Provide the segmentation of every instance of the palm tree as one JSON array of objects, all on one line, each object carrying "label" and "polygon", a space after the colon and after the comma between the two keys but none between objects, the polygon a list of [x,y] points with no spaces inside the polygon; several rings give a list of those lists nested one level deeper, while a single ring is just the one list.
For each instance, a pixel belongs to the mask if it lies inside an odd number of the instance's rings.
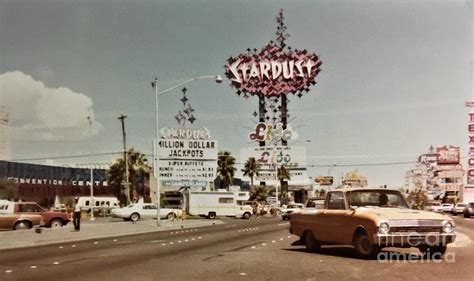
[{"label": "palm tree", "polygon": [[235,163],[235,159],[231,154],[230,152],[226,151],[222,152],[221,150],[218,154],[218,164],[217,171],[219,179],[219,185],[221,189],[227,187],[232,184],[233,179],[236,168],[234,167]]},{"label": "palm tree", "polygon": [[253,185],[253,180],[254,176],[259,176],[259,172],[261,167],[259,163],[256,161],[255,157],[250,157],[246,162],[244,166],[244,176],[249,176],[250,178],[251,184],[251,188]]},{"label": "palm tree", "polygon": [[277,169],[277,177],[280,183],[281,192],[279,197],[285,201],[288,199],[288,190],[286,187],[286,190],[283,190],[283,186],[285,186],[285,180],[290,180],[290,175],[289,171],[284,164],[278,168]]},{"label": "palm tree", "polygon": [[[130,185],[129,192],[129,198],[133,198],[135,202],[138,198],[138,187],[143,185],[144,178],[148,177],[151,169],[149,165],[145,155],[131,148],[127,153],[128,166],[129,180]],[[108,184],[112,187],[112,191],[114,195],[118,197],[122,203],[126,201],[126,197],[123,191],[122,183],[125,182],[125,163],[123,158],[118,158],[110,167],[108,174]],[[145,196],[144,191],[145,190],[141,190],[141,195]]]},{"label": "palm tree", "polygon": [[251,188],[249,201],[265,202],[267,198],[270,194],[271,192],[271,188],[267,186],[263,185],[259,185]]}]

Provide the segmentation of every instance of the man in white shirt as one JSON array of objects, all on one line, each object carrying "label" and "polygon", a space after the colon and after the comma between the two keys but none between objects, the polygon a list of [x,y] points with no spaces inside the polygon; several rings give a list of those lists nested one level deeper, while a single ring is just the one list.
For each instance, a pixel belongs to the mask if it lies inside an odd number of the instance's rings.
[{"label": "man in white shirt", "polygon": [[73,222],[75,230],[76,231],[80,231],[80,226],[81,210],[80,206],[78,203],[78,197],[76,197],[75,200],[75,205],[73,218]]}]

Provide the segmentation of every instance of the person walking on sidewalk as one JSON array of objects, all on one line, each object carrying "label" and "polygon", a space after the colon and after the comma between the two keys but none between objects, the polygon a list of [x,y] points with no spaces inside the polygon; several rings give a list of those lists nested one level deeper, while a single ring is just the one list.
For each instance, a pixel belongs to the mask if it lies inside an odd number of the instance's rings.
[{"label": "person walking on sidewalk", "polygon": [[78,203],[78,199],[76,196],[75,201],[75,205],[73,217],[74,230],[76,231],[80,231],[80,227],[81,211],[80,205]]}]

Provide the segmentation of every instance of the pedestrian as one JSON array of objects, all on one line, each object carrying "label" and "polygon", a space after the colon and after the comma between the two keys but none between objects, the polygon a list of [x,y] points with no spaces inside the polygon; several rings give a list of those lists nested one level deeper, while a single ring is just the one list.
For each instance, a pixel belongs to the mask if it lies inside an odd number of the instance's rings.
[{"label": "pedestrian", "polygon": [[81,211],[80,205],[78,203],[78,197],[76,197],[75,200],[75,205],[73,217],[74,231],[80,231],[80,227]]}]

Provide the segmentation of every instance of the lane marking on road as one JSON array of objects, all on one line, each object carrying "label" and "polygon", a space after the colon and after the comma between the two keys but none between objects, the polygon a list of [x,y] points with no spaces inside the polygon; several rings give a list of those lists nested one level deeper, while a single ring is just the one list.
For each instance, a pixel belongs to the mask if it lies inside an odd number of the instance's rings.
[{"label": "lane marking on road", "polygon": [[97,240],[96,242],[95,240],[94,244],[98,244]]},{"label": "lane marking on road", "polygon": [[32,269],[36,269],[38,267],[33,265],[29,267]]},{"label": "lane marking on road", "polygon": [[171,245],[172,245],[175,243],[173,242],[168,243]]},{"label": "lane marking on road", "polygon": [[166,246],[166,243],[163,243],[160,245],[165,246]]},{"label": "lane marking on road", "polygon": [[280,241],[283,241],[285,239],[281,238],[280,237]]},{"label": "lane marking on road", "polygon": [[186,239],[185,238],[185,242],[188,242],[190,240]]},{"label": "lane marking on road", "polygon": [[126,244],[134,242],[132,241],[119,241],[121,242],[117,242],[117,244]]},{"label": "lane marking on road", "polygon": [[12,273],[14,271],[10,270],[6,270],[5,273]]},{"label": "lane marking on road", "polygon": [[182,243],[181,239],[180,241],[179,239],[178,243]]},{"label": "lane marking on road", "polygon": [[53,265],[59,265],[61,263],[57,262],[54,262]]},{"label": "lane marking on road", "polygon": [[291,237],[292,236],[288,236],[286,237],[290,239]]},{"label": "lane marking on road", "polygon": [[202,237],[198,237],[198,239],[202,239]]},{"label": "lane marking on road", "polygon": [[64,247],[63,246],[59,246],[59,249],[63,249]]},{"label": "lane marking on road", "polygon": [[280,223],[282,224],[278,224],[278,226],[285,226],[290,224],[288,223]]},{"label": "lane marking on road", "polygon": [[253,246],[250,248],[255,249],[256,249],[256,246]]},{"label": "lane marking on road", "polygon": [[163,240],[153,240],[148,242],[152,243],[156,243],[163,242]]},{"label": "lane marking on road", "polygon": [[248,274],[246,273],[241,272],[242,273],[238,273],[240,274],[238,275],[245,276]]},{"label": "lane marking on road", "polygon": [[276,241],[274,240],[270,241],[273,243],[276,243]]},{"label": "lane marking on road", "polygon": [[77,246],[75,245],[71,245],[72,248],[75,248]]},{"label": "lane marking on road", "polygon": [[266,243],[263,243],[260,245],[265,246],[266,246]]},{"label": "lane marking on road", "polygon": [[170,234],[174,234],[174,232],[170,232]]}]

